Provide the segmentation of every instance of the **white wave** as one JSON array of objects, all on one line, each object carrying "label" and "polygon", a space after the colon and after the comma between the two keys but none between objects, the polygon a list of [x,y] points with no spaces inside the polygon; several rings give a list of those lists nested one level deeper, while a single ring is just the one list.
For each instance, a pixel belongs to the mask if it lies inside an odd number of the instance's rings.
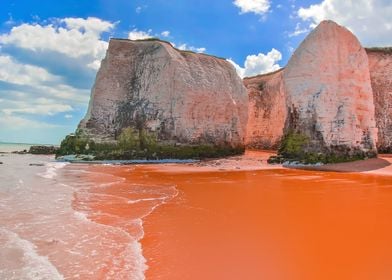
[{"label": "white wave", "polygon": [[156,198],[145,198],[132,200],[128,200],[127,203],[128,204],[134,204],[147,201],[163,201],[167,199],[166,197],[158,197]]},{"label": "white wave", "polygon": [[143,255],[141,243],[137,241],[129,243],[127,250],[123,254],[130,256],[129,255],[133,256],[133,261],[128,263],[127,267],[126,267],[128,271],[132,271],[132,280],[144,280],[145,278],[145,272],[148,268],[147,263],[146,265],[146,260]]},{"label": "white wave", "polygon": [[79,220],[86,222],[92,222],[89,218],[88,220],[87,214],[77,211],[74,210],[74,216]]},{"label": "white wave", "polygon": [[57,175],[57,170],[63,168],[68,164],[70,163],[60,162],[51,162],[46,164],[46,171],[42,173],[38,173],[39,176],[46,179],[52,179],[56,177]]},{"label": "white wave", "polygon": [[[64,278],[46,256],[39,255],[34,244],[22,238],[17,234],[11,231],[0,228],[0,239],[2,242],[2,248],[0,252],[1,259],[10,261],[6,262],[0,262],[0,279],[19,280],[63,280]],[[21,252],[23,258],[19,259],[12,256],[16,253]]]},{"label": "white wave", "polygon": [[[114,279],[145,280],[145,272],[147,268],[146,261],[143,255],[140,240],[145,235],[142,226],[142,219],[136,219],[129,222],[129,224],[133,224],[138,227],[140,227],[140,233],[132,235],[119,226],[115,226],[98,223],[91,220],[82,212],[74,211],[74,215],[77,219],[94,225],[108,233],[112,232],[117,234],[126,236],[128,243],[121,254],[113,257],[112,262],[113,265],[105,276],[105,279]],[[78,249],[82,243],[96,239],[89,234],[84,235],[79,237],[80,242],[78,246],[75,246],[75,248],[67,251],[73,255],[79,255],[83,254]],[[95,250],[94,254],[98,254]],[[107,241],[104,243],[108,244]]]}]

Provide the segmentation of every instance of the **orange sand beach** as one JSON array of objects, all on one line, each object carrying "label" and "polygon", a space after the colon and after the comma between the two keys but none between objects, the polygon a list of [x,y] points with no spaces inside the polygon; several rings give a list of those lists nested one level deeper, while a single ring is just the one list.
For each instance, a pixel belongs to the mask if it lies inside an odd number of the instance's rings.
[{"label": "orange sand beach", "polygon": [[[121,182],[89,190],[91,196],[83,201],[75,195],[74,208],[79,209],[82,205],[88,213],[88,218],[96,222],[124,228],[135,236],[139,235],[146,264],[145,279],[229,279],[301,280],[328,279],[392,279],[392,199],[392,158],[383,156],[378,159],[323,167],[330,171],[339,167],[348,173],[290,169],[267,164],[268,152],[248,152],[243,156],[184,165],[176,164],[121,166],[90,165],[85,179],[93,181],[98,179],[93,174],[97,172],[123,178]],[[141,218],[142,228],[124,224],[136,216]],[[105,194],[105,200],[97,199],[99,195]]]}]

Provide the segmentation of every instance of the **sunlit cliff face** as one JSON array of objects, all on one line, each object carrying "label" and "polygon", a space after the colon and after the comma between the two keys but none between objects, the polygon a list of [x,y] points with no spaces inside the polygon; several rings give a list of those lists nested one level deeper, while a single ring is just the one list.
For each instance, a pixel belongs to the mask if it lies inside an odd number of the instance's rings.
[{"label": "sunlit cliff face", "polygon": [[369,60],[369,64],[372,87],[374,96],[376,125],[378,129],[378,140],[377,147],[380,152],[392,152],[392,77],[392,48],[385,48],[383,49],[373,49],[367,50]]},{"label": "sunlit cliff face", "polygon": [[83,130],[91,137],[98,140],[114,140],[125,127],[138,127],[138,120],[143,120],[143,125],[150,131],[157,133],[160,140],[174,141],[185,144],[206,144],[244,146],[247,117],[248,96],[241,80],[236,73],[234,67],[226,60],[207,55],[178,50],[172,47],[169,43],[156,40],[134,41],[112,39],[107,54],[98,73],[93,89],[88,113],[78,128]]}]

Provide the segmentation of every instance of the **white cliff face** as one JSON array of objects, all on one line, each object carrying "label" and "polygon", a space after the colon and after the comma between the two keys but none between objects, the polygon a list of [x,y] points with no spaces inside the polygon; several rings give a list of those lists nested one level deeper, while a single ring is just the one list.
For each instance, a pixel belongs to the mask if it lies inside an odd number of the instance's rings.
[{"label": "white cliff face", "polygon": [[247,130],[246,147],[253,149],[277,149],[281,140],[287,115],[285,95],[283,88],[282,77],[284,69],[268,74],[260,75],[244,79],[244,84],[248,91],[249,99],[249,109]]},{"label": "white cliff face", "polygon": [[372,87],[374,95],[375,111],[376,123],[378,130],[378,138],[377,147],[380,152],[387,152],[392,153],[392,48],[383,48],[377,49],[368,49],[367,51],[369,59],[369,64]]},{"label": "white cliff face", "polygon": [[373,96],[370,79],[367,54],[356,38],[351,32],[331,21],[324,21],[309,35],[295,52],[284,71],[283,76],[284,89],[288,108],[288,119],[286,123],[286,132],[293,131],[306,135],[310,141],[307,148],[307,152],[328,152],[341,155],[372,154],[376,153],[377,131],[375,121]]},{"label": "white cliff face", "polygon": [[156,40],[136,41],[114,39],[110,41],[106,57],[103,61],[94,85],[87,115],[78,127],[97,141],[108,141],[115,140],[124,127],[136,127],[143,125],[150,131],[156,132],[161,141],[176,142],[187,144],[211,144],[220,145],[243,146],[245,139],[248,109],[248,98],[246,90],[232,65],[225,60],[210,56],[177,50],[168,43]]}]

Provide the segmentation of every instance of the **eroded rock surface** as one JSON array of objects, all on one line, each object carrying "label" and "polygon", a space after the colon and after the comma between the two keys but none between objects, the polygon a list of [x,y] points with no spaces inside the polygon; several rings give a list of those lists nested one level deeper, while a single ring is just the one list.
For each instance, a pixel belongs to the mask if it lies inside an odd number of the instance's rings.
[{"label": "eroded rock surface", "polygon": [[169,43],[156,40],[135,41],[111,39],[106,57],[103,61],[94,85],[87,115],[78,128],[98,142],[115,140],[124,128],[129,127],[137,128],[141,126],[152,132],[156,132],[160,141],[190,144],[205,144],[243,146],[245,139],[248,110],[248,99],[245,87],[230,63],[225,60],[211,56],[184,51],[180,51],[172,47]]},{"label": "eroded rock surface", "polygon": [[287,98],[288,114],[285,130],[285,134],[293,132],[303,135],[308,138],[304,153],[321,153],[344,157],[371,156],[376,154],[377,129],[375,124],[373,96],[370,80],[368,61],[367,55],[355,36],[351,32],[331,21],[324,21],[305,39],[293,55],[283,73],[284,90]]},{"label": "eroded rock surface", "polygon": [[247,130],[246,147],[253,149],[277,149],[283,135],[283,131],[287,114],[284,90],[282,80],[283,69],[282,69],[275,72],[244,79],[244,84],[248,91],[249,99],[249,109]]},{"label": "eroded rock surface", "polygon": [[378,138],[377,147],[380,152],[385,152],[392,153],[392,48],[377,48],[373,49],[367,49],[372,87],[374,96],[376,125],[378,129]]}]

